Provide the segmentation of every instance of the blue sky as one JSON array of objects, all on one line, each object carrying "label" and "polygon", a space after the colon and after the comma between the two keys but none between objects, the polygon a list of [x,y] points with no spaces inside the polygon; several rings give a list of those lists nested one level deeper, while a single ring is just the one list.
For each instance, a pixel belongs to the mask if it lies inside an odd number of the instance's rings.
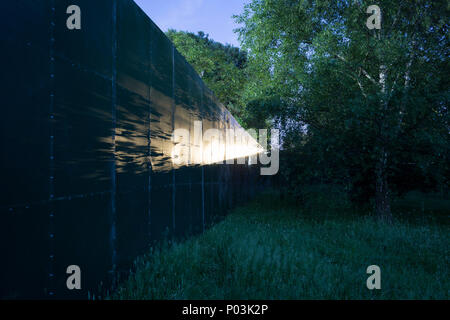
[{"label": "blue sky", "polygon": [[248,0],[134,0],[160,28],[165,31],[170,28],[178,30],[194,32],[203,31],[216,41],[223,43],[229,43],[239,47],[238,37],[233,31],[237,26],[232,18],[232,14],[240,14]]}]

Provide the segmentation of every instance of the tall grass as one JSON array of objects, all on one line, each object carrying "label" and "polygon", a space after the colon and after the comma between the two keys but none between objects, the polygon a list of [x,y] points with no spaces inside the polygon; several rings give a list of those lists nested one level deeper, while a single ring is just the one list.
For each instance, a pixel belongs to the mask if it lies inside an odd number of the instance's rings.
[{"label": "tall grass", "polygon": [[[136,261],[136,271],[109,297],[113,299],[449,299],[449,224],[435,222],[432,211],[428,212],[430,219],[413,220],[397,219],[391,224],[382,224],[369,215],[348,208],[343,212],[335,209],[333,204],[327,205],[326,196],[318,202],[316,211],[298,207],[288,201],[280,201],[276,194],[263,196],[246,206],[237,209],[224,220],[201,235],[181,243],[176,243],[153,250]],[[368,290],[366,286],[366,267],[374,264],[381,267],[381,290]],[[395,208],[407,216],[408,206],[397,204]],[[420,212],[425,216],[425,210],[420,207]],[[447,212],[449,203],[444,202]]]}]

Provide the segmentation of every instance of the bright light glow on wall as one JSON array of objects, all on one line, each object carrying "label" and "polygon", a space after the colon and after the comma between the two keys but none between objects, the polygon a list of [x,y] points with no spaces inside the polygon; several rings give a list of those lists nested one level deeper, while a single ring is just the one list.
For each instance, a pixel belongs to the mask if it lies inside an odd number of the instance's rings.
[{"label": "bright light glow on wall", "polygon": [[259,144],[253,136],[240,127],[228,129],[222,129],[212,128],[202,131],[202,122],[196,121],[194,125],[194,139],[192,139],[190,130],[183,128],[179,128],[175,129],[172,138],[174,145],[171,156],[173,165],[176,167],[190,165],[205,165],[217,163],[235,163],[235,159],[239,163],[244,163],[243,158],[255,156],[266,150]]}]

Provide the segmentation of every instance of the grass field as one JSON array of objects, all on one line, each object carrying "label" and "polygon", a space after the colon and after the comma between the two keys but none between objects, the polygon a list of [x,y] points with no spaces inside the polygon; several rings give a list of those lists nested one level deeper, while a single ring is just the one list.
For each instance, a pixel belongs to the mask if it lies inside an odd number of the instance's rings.
[{"label": "grass field", "polygon": [[[395,202],[393,208],[396,218],[393,224],[381,224],[368,214],[352,209],[339,210],[326,204],[326,199],[318,200],[314,205],[300,207],[292,203],[280,200],[276,194],[265,194],[247,205],[236,209],[222,221],[203,234],[182,242],[163,246],[138,259],[136,263],[136,271],[109,297],[113,299],[449,299],[450,282],[449,269],[449,223],[450,201],[414,194]],[[378,265],[381,269],[381,290],[368,290],[366,286],[366,268],[370,265]]]}]

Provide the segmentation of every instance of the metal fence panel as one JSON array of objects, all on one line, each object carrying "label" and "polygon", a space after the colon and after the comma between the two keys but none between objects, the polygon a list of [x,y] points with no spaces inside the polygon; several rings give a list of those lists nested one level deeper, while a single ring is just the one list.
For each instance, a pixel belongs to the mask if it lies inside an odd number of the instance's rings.
[{"label": "metal fence panel", "polygon": [[[165,35],[131,0],[55,0],[27,1],[3,1],[0,7],[0,23],[4,45],[0,57],[4,61],[2,90],[4,98],[0,120],[0,173],[0,237],[2,260],[0,267],[0,298],[87,298],[88,292],[98,293],[108,288],[122,271],[128,271],[133,260],[156,242],[168,238],[183,238],[200,232],[223,217],[230,208],[248,199],[257,190],[258,172],[247,165],[228,165],[217,163],[226,157],[225,129],[240,127],[230,113],[223,107]],[[184,143],[189,163],[175,164],[176,155],[172,135],[173,129],[186,129],[190,135]],[[79,265],[82,271],[82,290],[68,290],[66,269],[69,265]],[[202,121],[201,136],[210,128],[219,129],[221,134],[215,141],[220,149],[212,148],[215,142],[207,141],[201,143],[195,140],[195,121]],[[68,5],[78,5],[82,12],[82,30],[69,30],[66,26]]]}]

